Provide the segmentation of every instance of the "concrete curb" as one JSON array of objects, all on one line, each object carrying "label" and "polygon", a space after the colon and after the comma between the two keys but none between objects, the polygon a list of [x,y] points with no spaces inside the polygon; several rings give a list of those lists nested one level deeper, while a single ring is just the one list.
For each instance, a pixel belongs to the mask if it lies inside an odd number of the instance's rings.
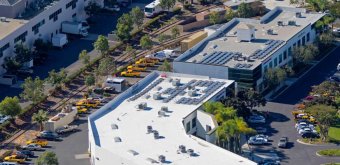
[{"label": "concrete curb", "polygon": [[316,155],[320,157],[334,158],[336,158],[340,157],[340,156],[334,156],[320,155],[318,152],[321,150],[317,151],[316,150]]},{"label": "concrete curb", "polygon": [[306,143],[302,141],[299,139],[296,140],[296,141],[301,144],[311,146],[317,146],[315,147],[320,146],[328,146],[328,143],[324,144],[314,144]]},{"label": "concrete curb", "polygon": [[334,52],[335,49],[339,47],[339,45],[335,45],[335,47],[322,58],[320,60],[307,70],[307,71],[297,78],[297,80],[289,85],[287,86],[289,87],[287,87],[273,98],[268,100],[269,101],[274,100],[283,93],[287,90],[298,81],[299,81],[299,79],[306,75],[308,73],[321,62],[333,52]]}]

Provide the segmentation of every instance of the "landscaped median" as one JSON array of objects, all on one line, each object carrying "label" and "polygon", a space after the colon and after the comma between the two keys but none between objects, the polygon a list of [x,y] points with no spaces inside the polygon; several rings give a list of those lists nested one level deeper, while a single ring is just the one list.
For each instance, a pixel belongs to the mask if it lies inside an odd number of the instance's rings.
[{"label": "landscaped median", "polygon": [[340,157],[340,149],[327,149],[318,151],[317,152],[316,154],[319,156],[325,156],[336,157]]}]

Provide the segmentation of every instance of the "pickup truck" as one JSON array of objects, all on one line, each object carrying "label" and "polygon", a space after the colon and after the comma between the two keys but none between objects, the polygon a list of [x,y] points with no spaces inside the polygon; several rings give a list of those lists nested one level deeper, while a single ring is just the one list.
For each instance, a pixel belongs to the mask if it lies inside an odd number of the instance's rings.
[{"label": "pickup truck", "polygon": [[56,133],[61,134],[72,132],[74,132],[78,131],[78,126],[76,125],[67,125],[61,128],[57,129],[56,128]]},{"label": "pickup truck", "polygon": [[141,73],[139,72],[135,72],[131,70],[129,70],[121,72],[121,76],[128,77],[139,77]]},{"label": "pickup truck", "polygon": [[141,67],[133,65],[131,65],[127,67],[128,70],[137,71],[146,71],[147,68],[145,67]]},{"label": "pickup truck", "polygon": [[140,67],[152,67],[156,64],[153,62],[148,62],[141,60],[137,61],[134,63]]}]

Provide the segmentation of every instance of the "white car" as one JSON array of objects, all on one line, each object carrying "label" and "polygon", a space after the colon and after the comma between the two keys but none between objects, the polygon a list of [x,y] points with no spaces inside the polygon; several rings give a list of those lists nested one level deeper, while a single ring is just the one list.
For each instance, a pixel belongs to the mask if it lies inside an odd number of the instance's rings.
[{"label": "white car", "polygon": [[33,151],[37,150],[41,150],[42,149],[40,145],[36,144],[28,144],[30,145],[23,146],[22,149]]},{"label": "white car", "polygon": [[249,139],[253,140],[258,139],[262,139],[266,142],[268,142],[268,136],[267,135],[259,134],[254,136],[251,136]]},{"label": "white car", "polygon": [[297,131],[298,131],[303,128],[306,127],[310,127],[308,128],[314,129],[314,125],[310,124],[307,124],[303,123],[305,124],[300,124],[296,127]]},{"label": "white car", "polygon": [[10,119],[10,116],[1,115],[0,113],[0,124],[4,123],[5,122]]},{"label": "white car", "polygon": [[155,58],[159,60],[160,61],[165,61],[163,60],[168,59],[174,56],[174,51],[169,49],[165,49],[165,50],[160,51],[156,53],[149,55],[145,56],[148,58]]},{"label": "white car", "polygon": [[304,127],[300,129],[299,128],[298,133],[301,135],[305,133],[310,132],[316,133],[318,132],[314,129],[308,127]]},{"label": "white car", "polygon": [[251,123],[265,123],[266,121],[264,117],[259,115],[255,115],[257,116],[251,116],[248,118],[248,122]]},{"label": "white car", "polygon": [[268,143],[267,142],[267,140],[262,138],[251,138],[248,140],[248,144],[253,145],[260,145]]}]

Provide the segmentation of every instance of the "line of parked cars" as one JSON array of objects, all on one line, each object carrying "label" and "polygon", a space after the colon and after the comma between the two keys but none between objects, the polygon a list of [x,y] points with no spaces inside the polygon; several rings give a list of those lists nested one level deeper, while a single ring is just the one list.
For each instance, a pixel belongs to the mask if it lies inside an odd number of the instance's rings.
[{"label": "line of parked cars", "polygon": [[319,135],[314,126],[315,125],[311,123],[307,120],[303,119],[296,121],[295,127],[298,133],[304,138],[319,138]]}]

